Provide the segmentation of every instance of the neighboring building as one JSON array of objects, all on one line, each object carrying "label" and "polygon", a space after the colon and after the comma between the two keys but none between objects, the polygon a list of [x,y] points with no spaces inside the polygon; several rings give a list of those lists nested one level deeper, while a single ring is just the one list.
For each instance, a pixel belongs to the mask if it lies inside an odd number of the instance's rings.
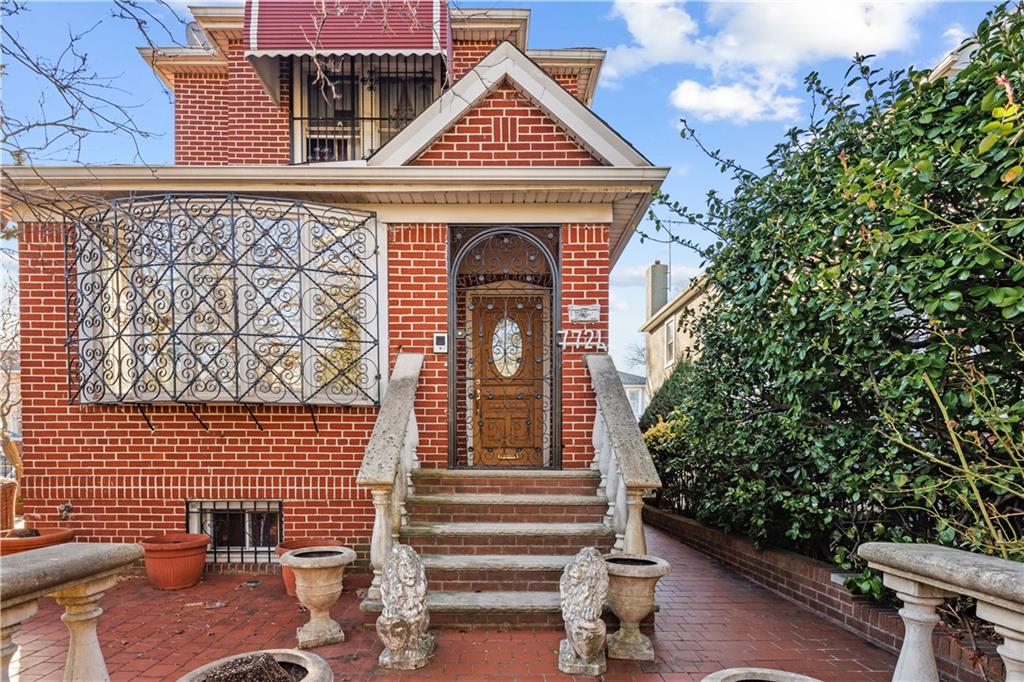
[{"label": "neighboring building", "polygon": [[645,377],[625,372],[619,371],[618,374],[625,391],[634,415],[639,419],[647,407],[648,397]]},{"label": "neighboring building", "polygon": [[[175,95],[175,165],[8,168],[4,174],[41,196],[57,191],[85,202],[81,217],[65,230],[32,223],[23,226],[21,282],[26,516],[45,525],[57,523],[57,505],[72,503],[68,525],[84,540],[129,541],[168,531],[208,531],[214,539],[210,560],[235,564],[272,561],[274,544],[285,538],[331,535],[356,548],[363,566],[370,548],[376,569],[394,533],[424,552],[456,553],[458,572],[482,571],[487,555],[545,555],[487,564],[490,589],[521,590],[522,570],[555,572],[547,590],[481,613],[492,619],[506,608],[526,608],[524,618],[558,619],[556,553],[567,558],[583,545],[612,546],[616,529],[636,546],[639,519],[602,527],[608,505],[595,492],[595,429],[621,428],[622,419],[599,420],[591,366],[608,367],[607,355],[586,360],[608,343],[608,275],[668,171],[653,165],[589,109],[604,53],[595,49],[529,50],[527,10],[451,10],[440,0],[376,3],[299,0],[254,0],[234,6],[194,7],[193,47],[141,50]],[[421,469],[407,477],[393,472],[415,456]],[[611,405],[627,409],[615,387],[603,381]],[[444,523],[495,520],[484,530]],[[442,590],[469,590],[453,573]],[[495,490],[534,496],[493,499]],[[566,508],[566,491],[587,495]],[[412,377],[415,402],[402,412]],[[401,359],[400,385],[388,383]],[[536,497],[561,491],[557,504]],[[417,496],[402,498],[411,479]],[[366,481],[391,470],[385,482]]]},{"label": "neighboring building", "polygon": [[671,374],[677,363],[693,358],[695,340],[685,327],[680,325],[685,316],[699,313],[701,306],[706,300],[705,282],[703,278],[694,279],[689,286],[670,300],[668,298],[668,267],[656,260],[647,270],[647,302],[646,311],[648,318],[640,331],[645,334],[646,348],[646,371],[648,395],[652,396]]}]

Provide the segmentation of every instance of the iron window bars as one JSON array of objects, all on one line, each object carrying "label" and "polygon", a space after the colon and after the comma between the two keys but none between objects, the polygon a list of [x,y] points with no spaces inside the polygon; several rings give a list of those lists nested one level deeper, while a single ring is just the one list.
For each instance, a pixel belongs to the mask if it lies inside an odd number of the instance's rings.
[{"label": "iron window bars", "polygon": [[84,211],[65,239],[66,298],[69,399],[87,403],[215,402],[301,404],[378,404],[380,377],[378,247],[375,216],[371,213],[292,200],[241,196],[168,194],[160,196],[118,199]]},{"label": "iron window bars", "polygon": [[444,61],[440,55],[342,55],[296,58],[293,69],[292,134],[293,163],[353,160],[367,158],[400,131],[437,99],[446,76]]},{"label": "iron window bars", "polygon": [[276,547],[283,539],[283,517],[282,502],[274,500],[233,501],[186,500],[186,533],[205,533],[213,539],[207,553],[207,562],[218,563],[267,563],[273,561],[276,554]]}]

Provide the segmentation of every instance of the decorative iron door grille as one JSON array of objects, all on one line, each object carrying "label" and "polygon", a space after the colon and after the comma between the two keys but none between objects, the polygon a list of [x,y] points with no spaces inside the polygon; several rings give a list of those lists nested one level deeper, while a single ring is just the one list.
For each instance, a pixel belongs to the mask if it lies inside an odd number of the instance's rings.
[{"label": "decorative iron door grille", "polygon": [[449,304],[449,467],[556,468],[560,466],[560,425],[556,417],[560,400],[560,357],[557,342],[559,301],[558,228],[453,228],[451,235],[451,282]]},{"label": "decorative iron door grille", "polygon": [[66,237],[65,246],[69,399],[88,403],[213,402],[321,404],[378,404],[380,376],[378,248],[375,214],[298,201],[230,195],[165,195],[154,197],[120,199],[85,211]]}]

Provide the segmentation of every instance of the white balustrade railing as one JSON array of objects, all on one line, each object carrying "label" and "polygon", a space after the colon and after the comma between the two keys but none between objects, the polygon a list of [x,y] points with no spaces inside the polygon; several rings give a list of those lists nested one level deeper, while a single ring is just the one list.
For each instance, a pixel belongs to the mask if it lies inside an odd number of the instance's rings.
[{"label": "white balustrade railing", "polygon": [[96,631],[97,621],[103,610],[97,604],[106,591],[116,585],[119,574],[144,555],[142,548],[135,544],[89,543],[68,543],[32,550],[4,557],[0,585],[0,681],[8,682],[11,678],[12,661],[18,648],[13,642],[13,636],[22,623],[37,614],[39,598],[53,598],[66,609],[62,618],[69,631],[69,646],[63,678],[67,682],[102,682],[109,679]]},{"label": "white balustrade railing", "polygon": [[408,520],[405,501],[413,493],[412,472],[420,466],[417,458],[418,430],[414,410],[414,401],[423,361],[423,354],[401,353],[397,358],[357,478],[357,484],[370,489],[375,511],[375,516],[370,549],[370,560],[374,575],[368,594],[368,599],[379,600],[381,572],[385,558],[389,555],[402,527]]},{"label": "white balustrade railing", "polygon": [[997,649],[1005,665],[1005,682],[1024,682],[1024,564],[940,546],[925,544],[867,543],[858,547],[858,554],[883,575],[884,584],[894,590],[904,605],[899,612],[905,626],[905,634],[892,682],[937,682],[938,674],[931,633],[939,619],[935,609],[948,598],[963,595],[976,599],[976,616],[992,624],[1005,641]]},{"label": "white balustrade railing", "polygon": [[642,437],[635,417],[611,357],[606,354],[590,354],[586,359],[597,401],[597,413],[594,426],[593,441],[595,456],[592,468],[601,472],[599,489],[605,492],[608,502],[605,524],[616,533],[615,550],[630,554],[646,554],[646,543],[642,523],[643,497],[647,492],[661,487],[660,478]]}]

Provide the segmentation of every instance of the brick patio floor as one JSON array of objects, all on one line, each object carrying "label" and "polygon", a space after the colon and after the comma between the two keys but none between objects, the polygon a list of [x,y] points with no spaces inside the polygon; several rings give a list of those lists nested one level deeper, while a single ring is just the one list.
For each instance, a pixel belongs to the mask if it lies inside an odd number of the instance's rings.
[{"label": "brick patio floor", "polygon": [[[779,668],[829,681],[890,680],[895,657],[739,577],[657,529],[646,528],[650,551],[671,561],[674,571],[659,583],[655,645],[657,660],[648,664],[609,660],[607,680],[700,680],[707,673],[729,667],[749,666]],[[189,670],[219,657],[264,648],[294,647],[294,629],[306,620],[295,600],[286,596],[279,576],[210,575],[197,587],[179,592],[157,592],[141,574],[130,577],[102,599],[106,614],[100,618],[100,638],[112,680],[173,680]],[[565,680],[556,667],[558,641],[563,635],[556,631],[439,631],[437,655],[430,665],[415,673],[388,676],[374,668],[381,648],[373,631],[362,627],[355,589],[348,588],[332,613],[348,634],[348,642],[314,650],[330,662],[339,681],[371,678],[451,680]],[[68,634],[59,617],[61,610],[52,600],[41,600],[39,612],[18,631],[20,681],[61,680]],[[257,587],[243,585],[249,577],[261,581]]]}]

